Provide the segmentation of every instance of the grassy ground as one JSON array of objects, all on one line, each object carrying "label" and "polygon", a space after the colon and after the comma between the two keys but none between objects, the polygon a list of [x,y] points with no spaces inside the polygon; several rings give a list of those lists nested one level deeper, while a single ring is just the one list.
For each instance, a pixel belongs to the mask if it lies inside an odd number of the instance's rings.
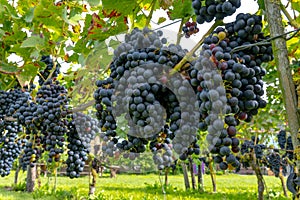
[{"label": "grassy ground", "polygon": [[[104,200],[109,199],[113,200],[117,199],[122,200],[140,200],[147,199],[151,200],[160,199],[169,200],[178,199],[198,199],[235,200],[240,199],[244,200],[249,199],[250,200],[256,199],[257,193],[256,177],[252,175],[233,175],[233,174],[217,176],[217,193],[212,193],[212,187],[210,177],[211,176],[205,175],[205,193],[200,193],[197,191],[184,191],[183,177],[179,175],[169,175],[169,181],[170,185],[166,188],[165,194],[163,194],[159,176],[154,174],[149,175],[119,175],[113,179],[109,178],[108,175],[98,179],[96,191],[95,199]],[[57,189],[54,194],[52,188],[55,179],[50,179],[50,188],[46,187],[48,179],[46,178],[41,178],[42,185],[41,188],[37,188],[35,192],[31,194],[24,192],[9,191],[7,186],[12,186],[14,173],[11,175],[0,179],[0,200],[21,200],[42,199],[44,200],[85,199],[88,189],[88,177],[83,177],[76,179],[70,179],[66,177],[59,177],[57,180]],[[269,194],[270,199],[288,199],[283,197],[280,181],[278,178],[267,176],[265,178],[268,187],[265,195]],[[22,183],[24,183],[25,175],[21,174],[19,187],[22,188]],[[160,180],[164,180],[162,176]]]}]

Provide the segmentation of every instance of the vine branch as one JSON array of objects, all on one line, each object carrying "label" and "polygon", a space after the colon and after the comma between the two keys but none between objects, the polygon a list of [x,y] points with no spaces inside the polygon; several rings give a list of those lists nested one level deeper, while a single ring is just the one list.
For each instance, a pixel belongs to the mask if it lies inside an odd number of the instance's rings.
[{"label": "vine branch", "polygon": [[95,100],[92,100],[84,104],[82,104],[77,107],[72,109],[71,112],[74,112],[72,113],[76,112],[83,111],[90,107],[91,105],[92,107],[95,103]]},{"label": "vine branch", "polygon": [[149,15],[147,16],[146,25],[144,26],[148,27],[151,21],[153,13],[155,9],[155,7],[157,0],[153,0],[151,9]]},{"label": "vine branch", "polygon": [[289,21],[292,26],[298,29],[300,28],[300,24],[295,20],[293,19],[287,10],[285,6],[281,3],[280,4],[280,8]]},{"label": "vine branch", "polygon": [[300,26],[299,28],[295,30],[289,31],[285,33],[271,37],[265,40],[263,40],[259,42],[252,44],[243,45],[233,48],[230,53],[232,54],[233,53],[237,51],[239,51],[247,49],[254,46],[267,45],[272,44],[269,42],[278,38],[282,37],[291,33],[295,33],[290,37],[285,39],[287,40],[289,40],[294,37],[295,37],[295,36],[300,30]]},{"label": "vine branch", "polygon": [[179,45],[182,37],[182,33],[180,32],[182,32],[182,28],[184,24],[184,18],[182,18],[181,21],[179,29],[177,34],[177,38],[176,45]]},{"label": "vine branch", "polygon": [[215,21],[215,22],[210,28],[203,36],[198,43],[194,46],[192,50],[186,54],[184,58],[175,66],[171,72],[171,75],[180,70],[186,63],[187,62],[191,61],[194,54],[200,47],[203,43],[203,42],[208,35],[217,27],[223,25],[223,21],[221,20],[217,20],[219,21]]}]

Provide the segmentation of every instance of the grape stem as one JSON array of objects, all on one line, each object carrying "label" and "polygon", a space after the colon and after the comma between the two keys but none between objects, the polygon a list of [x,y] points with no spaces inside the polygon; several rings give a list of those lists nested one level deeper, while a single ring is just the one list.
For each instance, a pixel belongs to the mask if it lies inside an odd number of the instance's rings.
[{"label": "grape stem", "polygon": [[280,2],[280,7],[282,11],[289,21],[290,24],[294,27],[298,29],[300,28],[300,24],[298,23],[297,22],[295,19],[293,19],[289,13],[284,5]]},{"label": "grape stem", "polygon": [[86,103],[87,104],[82,104],[77,107],[72,109],[71,112],[73,112],[73,113],[86,110],[87,108],[95,104],[95,100],[92,100]]},{"label": "grape stem", "polygon": [[6,121],[12,122],[16,122],[18,120],[16,118],[10,117],[5,116],[4,119]]},{"label": "grape stem", "polygon": [[182,37],[184,35],[180,32],[182,32],[182,28],[184,24],[184,20],[185,21],[183,17],[181,20],[181,23],[177,34],[177,38],[176,45],[179,45]]},{"label": "grape stem", "polygon": [[149,25],[151,21],[153,13],[154,12],[157,0],[153,0],[151,4],[152,4],[152,5],[149,15],[147,16],[146,25],[144,26],[149,27]]},{"label": "grape stem", "polygon": [[183,59],[175,66],[171,72],[171,76],[172,75],[176,72],[181,70],[182,68],[186,63],[187,62],[191,61],[193,58],[194,53],[198,50],[203,43],[206,37],[213,32],[214,29],[219,26],[223,25],[223,21],[221,20],[217,20],[203,36],[199,42],[195,45],[191,51],[187,53]]}]

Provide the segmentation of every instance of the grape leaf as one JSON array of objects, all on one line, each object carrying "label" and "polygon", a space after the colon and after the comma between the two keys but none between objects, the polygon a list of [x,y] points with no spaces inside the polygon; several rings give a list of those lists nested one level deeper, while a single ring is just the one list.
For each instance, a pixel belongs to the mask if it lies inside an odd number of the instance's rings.
[{"label": "grape leaf", "polygon": [[165,17],[161,17],[159,18],[157,23],[160,24],[166,21],[166,18]]},{"label": "grape leaf", "polygon": [[108,12],[115,10],[116,11],[119,13],[122,13],[122,15],[126,15],[132,13],[134,9],[138,6],[136,3],[136,1],[130,0],[118,0],[116,4],[116,1],[108,0],[102,0],[103,9],[107,11]]},{"label": "grape leaf", "polygon": [[34,36],[30,37],[23,41],[22,46],[21,44],[21,48],[31,47],[35,47],[38,48],[40,46],[44,46],[45,43],[44,39],[38,36]]},{"label": "grape leaf", "polygon": [[292,4],[291,4],[293,9],[296,9],[294,10],[300,11],[300,0],[292,0]]},{"label": "grape leaf", "polygon": [[87,0],[87,1],[90,5],[91,6],[96,6],[100,4],[100,0]]},{"label": "grape leaf", "polygon": [[183,17],[189,17],[193,15],[194,15],[194,11],[192,7],[192,1],[188,0],[175,0],[173,3],[173,9],[169,9],[171,10],[168,12],[170,20],[185,18]]},{"label": "grape leaf", "polygon": [[36,75],[37,73],[38,67],[37,67],[33,64],[28,64],[24,66],[21,70],[21,72],[16,75],[17,78],[19,82],[22,87],[29,83]]},{"label": "grape leaf", "polygon": [[29,23],[32,22],[34,15],[34,8],[33,7],[28,10],[28,11],[25,15],[25,21]]},{"label": "grape leaf", "polygon": [[259,9],[265,10],[265,7],[264,0],[258,0]]},{"label": "grape leaf", "polygon": [[4,74],[14,74],[18,72],[19,70],[20,69],[16,66],[12,65],[2,62],[0,64],[0,72]]}]

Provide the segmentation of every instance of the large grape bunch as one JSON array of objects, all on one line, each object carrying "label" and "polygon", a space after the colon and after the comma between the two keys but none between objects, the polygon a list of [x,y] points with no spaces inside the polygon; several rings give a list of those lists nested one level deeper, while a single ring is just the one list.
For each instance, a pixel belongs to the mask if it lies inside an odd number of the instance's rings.
[{"label": "large grape bunch", "polygon": [[67,170],[67,175],[71,178],[78,178],[83,170],[85,165],[85,163],[88,159],[88,154],[90,151],[90,145],[91,141],[95,139],[95,137],[100,131],[98,127],[98,120],[91,117],[91,116],[81,113],[77,112],[70,115],[70,119],[68,125],[67,139],[68,143],[68,157],[66,161],[67,167],[66,172]]},{"label": "large grape bunch", "polygon": [[7,121],[6,118],[11,116],[9,114],[15,104],[15,102],[19,100],[20,104],[23,101],[27,101],[30,97],[28,93],[23,91],[19,89],[14,89],[7,91],[0,91],[0,149],[0,176],[8,176],[15,160],[19,155],[22,150],[24,145],[25,139],[24,140],[18,137],[18,133],[22,132],[22,128],[17,122]]},{"label": "large grape bunch", "polygon": [[53,161],[59,161],[61,152],[62,154],[65,141],[65,135],[67,131],[67,124],[68,104],[69,100],[67,95],[67,91],[64,86],[60,85],[59,81],[54,81],[51,79],[45,82],[38,90],[36,100],[37,104],[42,106],[43,112],[41,118],[43,119],[42,124],[43,130],[42,128],[41,132],[44,138],[44,147],[47,152],[49,152],[48,161],[50,163]]},{"label": "large grape bunch", "polygon": [[17,122],[13,122],[1,121],[0,119],[0,137],[1,135],[0,142],[0,175],[3,177],[9,175],[11,170],[13,166],[13,162],[17,159],[22,150],[23,142],[26,142],[18,137],[18,133],[22,132],[22,128]]},{"label": "large grape bunch", "polygon": [[287,159],[293,160],[294,156],[294,149],[292,141],[292,137],[289,135],[288,137],[285,130],[281,130],[281,132],[280,130],[277,136],[278,140],[278,143],[281,149],[286,151],[284,155],[282,156],[285,158],[289,158]]},{"label": "large grape bunch", "polygon": [[43,84],[49,77],[51,73],[52,73],[52,76],[50,78],[52,79],[56,77],[57,77],[60,72],[60,67],[61,67],[59,63],[56,63],[55,69],[53,73],[52,72],[54,65],[53,59],[48,55],[46,56],[42,56],[41,60],[40,61],[46,64],[46,68],[44,70],[40,71],[38,76],[39,78],[38,83],[39,81],[39,85],[43,85]]},{"label": "large grape bunch", "polygon": [[[205,39],[202,48],[201,55],[191,72],[191,83],[198,94],[200,105],[200,117],[199,128],[203,131],[208,130],[207,141],[209,142],[211,153],[217,154],[221,157],[226,156],[226,160],[231,162],[234,166],[239,163],[235,160],[234,162],[233,156],[230,152],[236,153],[239,152],[239,140],[235,137],[237,133],[236,127],[242,119],[246,122],[250,122],[254,115],[258,114],[258,109],[266,106],[266,101],[261,98],[264,93],[262,77],[265,75],[266,71],[261,65],[263,62],[267,62],[273,59],[271,44],[260,43],[268,37],[263,36],[261,17],[256,15],[244,14],[238,14],[235,22],[226,24],[225,28],[221,27],[216,28],[210,36]],[[219,108],[219,112],[224,116],[224,126],[222,126],[221,120],[217,116],[213,114],[215,108]],[[211,73],[203,73],[203,68],[207,68],[210,64],[212,67]],[[220,159],[216,159],[222,162],[221,169],[226,169],[227,165]],[[218,71],[219,75],[214,72]],[[217,85],[221,83],[224,85]],[[231,145],[231,152],[229,147]]]},{"label": "large grape bunch", "polygon": [[[104,152],[108,155],[113,156],[115,151],[126,152],[124,156],[132,159],[140,153],[145,151],[148,142],[153,153],[153,158],[159,169],[172,165],[174,155],[172,149],[183,159],[194,153],[199,154],[199,148],[196,137],[196,121],[190,117],[196,117],[197,114],[194,107],[196,100],[188,91],[193,91],[188,80],[180,76],[169,76],[171,69],[185,56],[186,52],[179,45],[170,44],[168,47],[166,38],[162,38],[162,31],[155,32],[146,28],[142,30],[135,29],[129,34],[125,36],[125,43],[121,44],[114,52],[115,56],[110,68],[111,72],[110,77],[105,80],[99,80],[96,84],[98,88],[94,95],[96,102],[97,116],[100,121],[101,128],[104,132],[101,136],[106,143],[103,147]],[[129,129],[125,138],[118,136],[116,132],[117,125],[115,116],[119,116],[123,114],[128,123]],[[191,64],[186,64],[189,69]],[[113,110],[113,104],[117,105]],[[189,99],[191,103],[184,103],[188,101]]]},{"label": "large grape bunch", "polygon": [[210,22],[215,19],[220,20],[224,19],[225,17],[230,16],[235,13],[237,8],[241,7],[241,1],[239,0],[192,0],[192,5],[194,9],[194,11],[197,16],[197,21],[199,24],[203,24],[205,22]]},{"label": "large grape bunch", "polygon": [[30,99],[19,99],[14,106],[10,107],[10,115],[16,119],[17,119],[18,124],[22,125],[24,128],[26,136],[25,138],[27,142],[24,146],[23,152],[20,159],[23,170],[24,171],[29,164],[32,168],[39,159],[44,151],[42,144],[43,142],[43,138],[40,131],[43,127],[42,128],[43,113],[44,111],[42,106],[35,103]]}]

